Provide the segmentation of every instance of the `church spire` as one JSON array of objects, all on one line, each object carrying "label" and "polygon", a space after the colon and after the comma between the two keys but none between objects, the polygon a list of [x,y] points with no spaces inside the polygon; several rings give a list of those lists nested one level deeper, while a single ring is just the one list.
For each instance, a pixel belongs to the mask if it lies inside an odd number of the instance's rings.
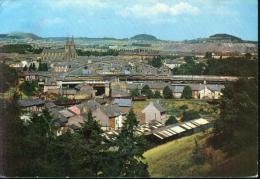
[{"label": "church spire", "polygon": [[72,35],[71,41],[71,45],[74,45],[74,37]]}]

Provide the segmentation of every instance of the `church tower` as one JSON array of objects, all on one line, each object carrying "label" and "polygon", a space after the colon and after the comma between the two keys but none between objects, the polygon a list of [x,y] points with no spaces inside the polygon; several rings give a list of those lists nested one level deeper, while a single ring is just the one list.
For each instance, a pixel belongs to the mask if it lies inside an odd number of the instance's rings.
[{"label": "church tower", "polygon": [[73,36],[70,40],[69,37],[66,42],[65,48],[65,52],[64,59],[67,60],[74,59],[78,57],[77,52],[76,54],[76,49],[74,41],[74,40]]}]

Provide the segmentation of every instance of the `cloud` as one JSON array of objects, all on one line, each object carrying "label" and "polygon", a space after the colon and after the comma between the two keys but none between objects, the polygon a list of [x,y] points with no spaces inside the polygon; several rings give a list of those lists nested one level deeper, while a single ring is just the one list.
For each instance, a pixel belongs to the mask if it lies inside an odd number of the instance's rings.
[{"label": "cloud", "polygon": [[80,7],[78,8],[85,7],[104,7],[110,2],[107,0],[58,0],[52,1],[54,0],[48,0],[48,4],[53,7],[57,8],[58,7],[62,8],[67,7]]},{"label": "cloud", "polygon": [[44,19],[41,21],[41,25],[44,26],[50,26],[55,25],[62,24],[66,21],[64,19],[57,17],[49,19]]},{"label": "cloud", "polygon": [[164,15],[172,16],[176,16],[182,14],[196,14],[200,12],[200,9],[186,2],[180,2],[177,4],[173,5],[169,5],[165,3],[158,2],[156,3],[152,4],[154,5],[145,6],[145,4],[136,4],[131,7],[128,7],[124,9],[119,11],[117,14],[118,14],[125,17],[129,16],[131,17],[132,16],[140,18],[149,18]]}]

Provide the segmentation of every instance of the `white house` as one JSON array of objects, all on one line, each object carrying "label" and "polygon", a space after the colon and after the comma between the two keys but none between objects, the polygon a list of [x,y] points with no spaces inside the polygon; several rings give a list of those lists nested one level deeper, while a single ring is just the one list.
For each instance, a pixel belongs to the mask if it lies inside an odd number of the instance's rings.
[{"label": "white house", "polygon": [[158,101],[156,102],[150,102],[148,106],[145,107],[142,111],[143,115],[144,113],[145,122],[148,122],[149,123],[155,120],[160,122],[165,123],[166,119],[167,121],[166,113],[165,109],[160,105]]}]

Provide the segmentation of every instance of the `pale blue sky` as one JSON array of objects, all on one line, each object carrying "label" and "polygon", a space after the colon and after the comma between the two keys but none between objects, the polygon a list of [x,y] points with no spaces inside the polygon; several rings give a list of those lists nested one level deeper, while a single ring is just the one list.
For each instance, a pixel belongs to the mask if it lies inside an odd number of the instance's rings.
[{"label": "pale blue sky", "polygon": [[234,35],[246,40],[258,40],[257,22],[257,0],[0,0],[0,33],[19,32],[31,32],[44,37],[73,35],[76,37],[82,36],[87,37],[104,37],[127,38],[137,34],[144,33],[151,34],[163,40],[180,40],[191,39],[208,36],[217,33],[226,33]]}]

